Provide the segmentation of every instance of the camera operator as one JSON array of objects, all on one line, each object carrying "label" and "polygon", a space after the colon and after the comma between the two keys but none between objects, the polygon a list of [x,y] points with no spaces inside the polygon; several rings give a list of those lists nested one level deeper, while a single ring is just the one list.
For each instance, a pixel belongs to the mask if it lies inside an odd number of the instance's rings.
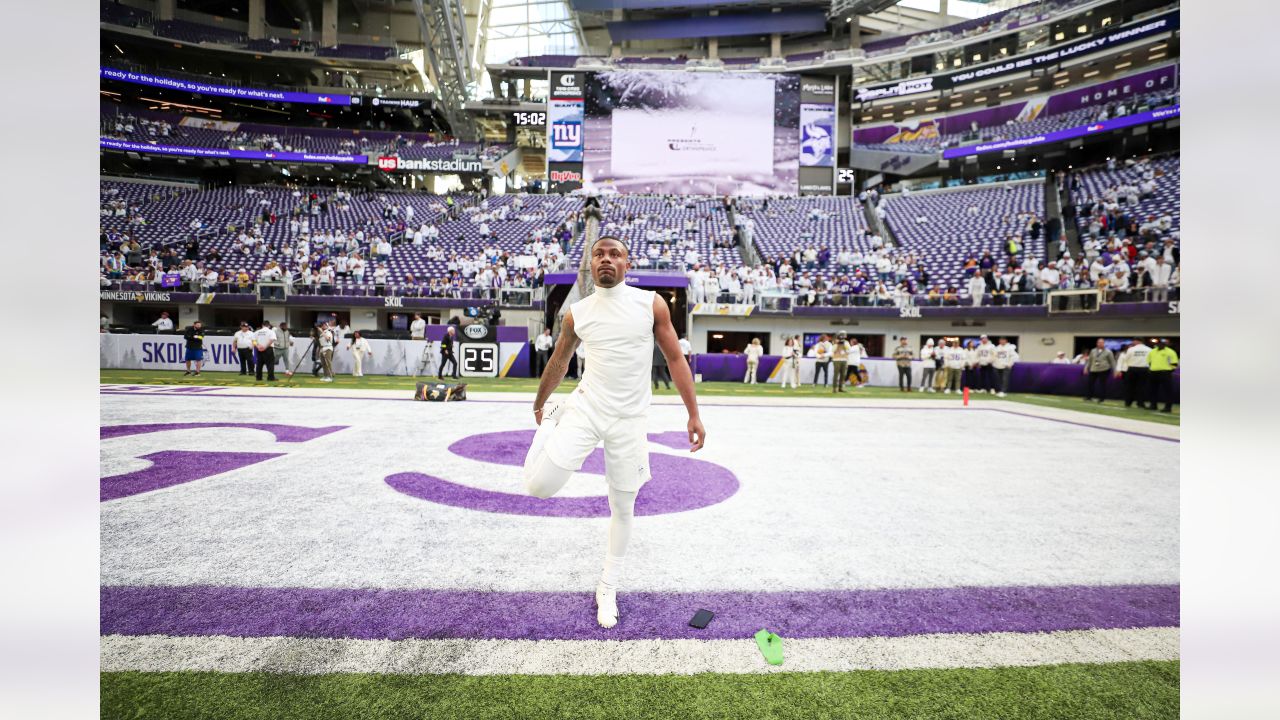
[{"label": "camera operator", "polygon": [[319,338],[317,343],[319,350],[319,356],[323,372],[322,382],[333,382],[334,378],[333,376],[332,361],[335,342],[334,333],[330,327],[330,323],[325,322],[319,328]]}]

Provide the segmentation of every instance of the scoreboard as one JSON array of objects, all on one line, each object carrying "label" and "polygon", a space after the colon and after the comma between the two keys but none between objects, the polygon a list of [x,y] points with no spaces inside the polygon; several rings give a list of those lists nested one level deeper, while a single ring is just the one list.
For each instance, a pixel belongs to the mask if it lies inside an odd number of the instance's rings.
[{"label": "scoreboard", "polygon": [[461,329],[458,347],[459,374],[464,377],[498,377],[500,372],[500,349],[494,327],[482,322],[475,322]]},{"label": "scoreboard", "polygon": [[547,114],[545,111],[528,111],[530,112],[517,111],[510,114],[510,123],[517,127],[545,127]]}]

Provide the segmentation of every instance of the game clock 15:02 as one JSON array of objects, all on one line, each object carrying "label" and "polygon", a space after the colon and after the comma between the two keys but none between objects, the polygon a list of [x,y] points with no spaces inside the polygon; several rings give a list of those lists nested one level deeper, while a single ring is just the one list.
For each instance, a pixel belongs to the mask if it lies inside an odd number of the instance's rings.
[{"label": "game clock 15:02", "polygon": [[512,123],[518,127],[540,127],[546,125],[546,111],[531,111],[529,112],[513,112],[511,115]]}]

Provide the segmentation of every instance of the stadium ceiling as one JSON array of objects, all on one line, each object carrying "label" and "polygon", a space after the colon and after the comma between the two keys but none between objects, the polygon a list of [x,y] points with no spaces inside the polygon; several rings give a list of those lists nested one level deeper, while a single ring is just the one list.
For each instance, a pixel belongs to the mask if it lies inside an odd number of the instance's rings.
[{"label": "stadium ceiling", "polygon": [[412,0],[420,28],[422,42],[441,102],[441,110],[448,121],[453,135],[466,140],[478,140],[479,131],[472,115],[463,110],[469,96],[469,88],[473,85],[465,10],[461,0]]},{"label": "stadium ceiling", "polygon": [[897,4],[898,0],[831,0],[830,8],[827,16],[831,18],[844,17],[850,17],[856,15],[870,15],[887,9]]},{"label": "stadium ceiling", "polygon": [[791,7],[820,7],[828,5],[829,0],[672,0],[664,2],[663,0],[568,0],[575,11],[583,12],[601,12],[608,13],[616,9],[623,10],[686,10],[696,8],[700,10],[723,10]]}]

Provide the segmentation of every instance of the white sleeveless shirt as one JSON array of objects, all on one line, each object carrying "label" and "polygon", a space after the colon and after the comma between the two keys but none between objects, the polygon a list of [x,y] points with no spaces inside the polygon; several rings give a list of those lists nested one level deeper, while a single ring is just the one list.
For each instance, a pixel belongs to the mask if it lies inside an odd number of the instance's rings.
[{"label": "white sleeveless shirt", "polygon": [[654,292],[620,284],[612,288],[596,287],[593,294],[571,305],[575,333],[585,346],[587,361],[583,379],[573,394],[573,404],[586,403],[593,412],[608,417],[634,417],[646,414],[651,401],[651,377],[654,340],[653,331],[654,317],[653,312]]}]

